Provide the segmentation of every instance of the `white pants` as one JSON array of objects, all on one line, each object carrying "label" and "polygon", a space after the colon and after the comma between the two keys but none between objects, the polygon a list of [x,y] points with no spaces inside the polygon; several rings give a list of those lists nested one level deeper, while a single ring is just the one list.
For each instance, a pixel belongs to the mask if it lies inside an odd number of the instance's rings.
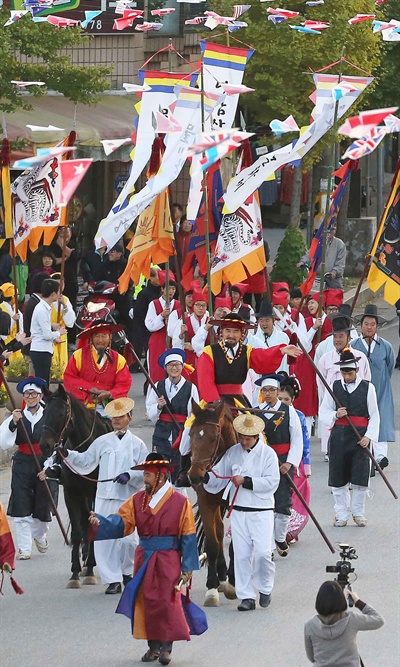
[{"label": "white pants", "polygon": [[350,497],[350,491],[349,484],[341,487],[332,487],[332,491],[334,499],[335,516],[337,520],[346,521],[350,518],[351,514],[356,517],[365,518],[365,505],[368,487],[356,485],[352,484],[352,497]]},{"label": "white pants", "polygon": [[307,416],[305,417],[307,429],[309,437],[311,438],[312,427],[314,422],[314,417],[312,416]]},{"label": "white pants", "polygon": [[49,525],[47,522],[43,522],[31,516],[25,517],[15,517],[13,520],[15,525],[18,549],[22,554],[29,555],[31,554],[32,544],[32,540],[36,539],[41,546],[46,546],[46,536],[49,529]]},{"label": "white pants", "polygon": [[387,441],[380,441],[378,442],[374,442],[373,445],[373,450],[374,456],[378,463],[380,462],[380,461],[383,457],[387,457],[388,453],[388,445]]},{"label": "white pants", "polygon": [[270,594],[273,588],[275,573],[275,566],[271,559],[271,546],[274,523],[274,514],[273,510],[253,512],[242,512],[233,510],[231,517],[232,536],[234,552],[234,565],[236,594],[239,599],[256,599],[256,590],[265,594]]},{"label": "white pants", "polygon": [[287,530],[290,518],[290,515],[286,515],[279,513],[274,512],[274,533],[272,545],[272,549],[275,549],[275,541],[281,543],[286,541]]},{"label": "white pants", "polygon": [[[123,575],[133,575],[133,567],[134,555],[138,540],[135,530],[134,534],[119,539],[113,540],[95,541],[94,546],[94,551],[97,565],[102,583],[107,584],[121,582]],[[124,501],[120,500],[109,500],[96,497],[95,506],[95,512],[105,516],[117,512]]]},{"label": "white pants", "polygon": [[321,451],[325,454],[327,454],[328,450],[328,443],[331,431],[330,430],[326,425],[322,424],[320,424],[321,446]]}]

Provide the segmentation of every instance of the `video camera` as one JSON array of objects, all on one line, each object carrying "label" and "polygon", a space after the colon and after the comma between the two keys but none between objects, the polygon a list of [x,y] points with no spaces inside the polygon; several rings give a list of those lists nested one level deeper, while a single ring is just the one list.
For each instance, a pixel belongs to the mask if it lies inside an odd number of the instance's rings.
[{"label": "video camera", "polygon": [[351,565],[350,561],[358,558],[355,549],[344,543],[339,543],[340,551],[340,555],[342,560],[338,561],[335,566],[326,566],[326,572],[337,573],[336,580],[343,589],[350,584],[348,576],[356,570]]}]

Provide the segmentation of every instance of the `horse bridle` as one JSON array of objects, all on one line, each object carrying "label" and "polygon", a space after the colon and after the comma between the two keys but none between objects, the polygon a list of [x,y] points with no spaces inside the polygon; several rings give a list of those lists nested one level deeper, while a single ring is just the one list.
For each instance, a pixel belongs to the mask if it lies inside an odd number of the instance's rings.
[{"label": "horse bridle", "polygon": [[[203,459],[197,460],[191,460],[191,466],[197,466],[207,471],[209,471],[216,462],[218,457],[217,458],[217,454],[221,440],[222,436],[222,429],[220,423],[212,422],[204,422],[205,424],[210,425],[217,427],[218,431],[218,435],[216,440],[216,444],[211,456]],[[206,466],[202,465],[207,462]]]},{"label": "horse bridle", "polygon": [[[63,445],[64,441],[64,437],[69,426],[72,421],[72,407],[70,398],[67,394],[67,418],[65,423],[58,437],[57,433],[54,428],[48,425],[43,425],[43,430],[49,430],[53,432],[59,439],[55,446],[55,448]],[[94,430],[96,421],[96,413],[94,409],[94,414],[92,426],[89,435],[73,450],[75,451],[79,450],[93,435]],[[95,405],[97,402],[95,399]]]}]

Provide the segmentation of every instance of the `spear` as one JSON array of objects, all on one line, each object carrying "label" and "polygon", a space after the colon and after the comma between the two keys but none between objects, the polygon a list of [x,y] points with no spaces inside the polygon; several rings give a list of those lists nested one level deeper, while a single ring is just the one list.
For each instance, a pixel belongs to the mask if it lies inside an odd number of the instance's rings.
[{"label": "spear", "polygon": [[[63,525],[56,506],[52,495],[46,480],[41,481],[44,485],[50,504],[53,513],[58,523],[66,545],[69,546],[69,541],[65,529]],[[39,461],[34,449],[23,419],[21,419],[20,423],[27,443],[34,460],[38,472],[41,472],[43,468]],[[0,378],[1,382],[5,387],[10,399],[13,409],[16,410],[17,408],[14,398],[11,393],[10,389],[2,368],[0,366]]]},{"label": "spear", "polygon": [[[297,337],[296,343],[306,357],[324,386],[326,390],[334,401],[337,407],[338,408],[343,407],[339,400],[335,395],[323,376],[312,358],[305,349],[297,334],[293,334]],[[395,499],[398,499],[398,497],[383,471],[368,447],[363,449],[367,454]],[[345,418],[351,428],[359,441],[362,437],[349,416],[345,414]],[[282,316],[276,308],[275,312],[279,319],[283,320]]]}]

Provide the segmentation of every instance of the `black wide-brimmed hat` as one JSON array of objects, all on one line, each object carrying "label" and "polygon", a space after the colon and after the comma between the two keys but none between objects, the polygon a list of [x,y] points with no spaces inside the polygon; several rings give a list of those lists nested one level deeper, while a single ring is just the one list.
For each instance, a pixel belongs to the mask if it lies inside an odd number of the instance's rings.
[{"label": "black wide-brimmed hat", "polygon": [[274,320],[275,316],[273,312],[273,306],[271,301],[267,300],[262,300],[260,304],[260,310],[256,315],[257,318],[270,318]]},{"label": "black wide-brimmed hat", "polygon": [[108,333],[111,335],[115,333],[120,331],[124,331],[124,327],[116,324],[110,323],[104,320],[95,320],[86,328],[77,335],[77,338],[84,340],[89,338],[93,335],[97,333]]},{"label": "black wide-brimmed hat", "polygon": [[333,329],[333,333],[338,333],[347,332],[351,330],[352,327],[351,318],[341,313],[339,314],[335,314],[331,319]]},{"label": "black wide-brimmed hat", "polygon": [[212,320],[212,325],[220,327],[220,329],[228,328],[249,329],[255,329],[258,325],[253,324],[237,313],[231,312],[219,320]]},{"label": "black wide-brimmed hat", "polygon": [[339,365],[341,370],[345,368],[358,368],[358,362],[361,358],[360,356],[356,357],[350,348],[344,348],[340,354],[340,358],[338,362],[334,362],[334,365]]},{"label": "black wide-brimmed hat", "polygon": [[150,452],[147,456],[145,461],[132,467],[131,466],[131,470],[140,470],[157,473],[158,472],[165,474],[177,467],[168,460],[161,458],[159,454],[155,452]]},{"label": "black wide-brimmed hat", "polygon": [[377,308],[376,304],[370,303],[372,304],[366,304],[363,313],[354,317],[357,324],[362,323],[365,317],[371,317],[376,319],[378,326],[387,322],[387,320],[378,314]]}]

